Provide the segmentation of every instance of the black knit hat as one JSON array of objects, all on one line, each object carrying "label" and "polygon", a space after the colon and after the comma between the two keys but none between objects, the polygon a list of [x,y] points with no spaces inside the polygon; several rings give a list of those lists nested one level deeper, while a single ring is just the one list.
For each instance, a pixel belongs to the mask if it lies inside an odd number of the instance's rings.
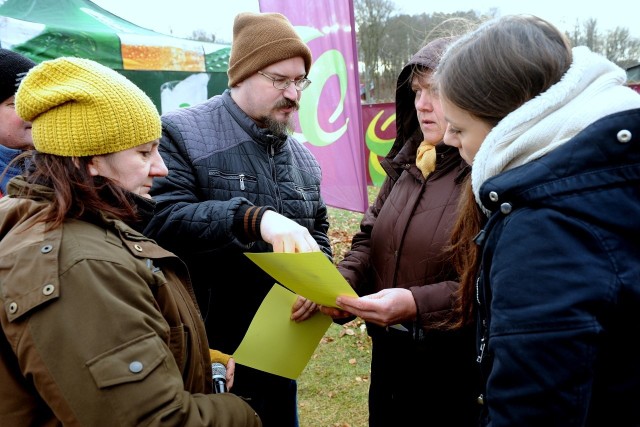
[{"label": "black knit hat", "polygon": [[0,48],[0,102],[4,101],[15,94],[21,81],[30,69],[36,65],[32,60],[18,53],[6,49]]}]

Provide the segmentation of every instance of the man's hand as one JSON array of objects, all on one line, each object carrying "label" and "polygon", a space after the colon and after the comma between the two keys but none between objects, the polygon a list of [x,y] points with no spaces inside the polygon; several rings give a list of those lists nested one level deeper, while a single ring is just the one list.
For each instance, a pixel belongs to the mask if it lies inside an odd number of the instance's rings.
[{"label": "man's hand", "polygon": [[391,289],[383,289],[377,293],[357,298],[344,296],[340,296],[336,299],[336,303],[341,309],[361,318],[364,320],[384,327],[407,321],[413,321],[417,313],[417,309],[413,295],[410,290],[401,288],[393,288]]},{"label": "man's hand", "polygon": [[262,239],[273,246],[273,252],[280,253],[312,252],[321,251],[317,243],[306,228],[272,210],[268,210],[263,215],[260,226],[260,231]]},{"label": "man's hand", "polygon": [[297,322],[301,322],[313,316],[318,309],[318,305],[311,301],[301,296],[297,296],[297,298],[292,308],[291,320]]}]

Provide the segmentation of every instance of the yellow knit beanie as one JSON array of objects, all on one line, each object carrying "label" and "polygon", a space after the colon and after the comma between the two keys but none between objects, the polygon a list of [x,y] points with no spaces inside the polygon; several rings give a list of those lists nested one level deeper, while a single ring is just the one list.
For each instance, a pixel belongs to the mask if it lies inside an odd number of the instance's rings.
[{"label": "yellow knit beanie", "polygon": [[22,82],[16,94],[16,111],[23,120],[32,122],[32,140],[37,151],[61,156],[76,157],[107,154],[125,150],[161,138],[161,123],[157,109],[147,95],[133,83],[117,72],[92,60],[69,57],[62,57],[43,62],[31,69]]},{"label": "yellow knit beanie", "polygon": [[237,15],[234,22],[232,43],[228,69],[229,87],[232,87],[269,65],[298,56],[302,57],[305,63],[305,68],[307,75],[311,67],[312,59],[311,51],[302,40],[286,17],[278,13],[260,13],[244,12]]}]

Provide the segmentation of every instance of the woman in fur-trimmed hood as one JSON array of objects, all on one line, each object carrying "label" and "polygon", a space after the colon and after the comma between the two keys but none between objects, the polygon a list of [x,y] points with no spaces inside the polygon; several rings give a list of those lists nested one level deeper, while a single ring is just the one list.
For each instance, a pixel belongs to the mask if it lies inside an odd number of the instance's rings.
[{"label": "woman in fur-trimmed hood", "polygon": [[[640,426],[637,402],[640,397],[640,365],[632,343],[640,333],[640,232],[640,94],[625,86],[625,71],[584,46],[571,48],[564,34],[548,22],[535,16],[513,15],[489,21],[451,46],[441,61],[436,77],[449,127],[444,142],[455,147],[472,166],[469,195],[456,228],[457,264],[462,273],[460,318],[479,324],[478,356],[484,378],[484,426]],[[473,73],[459,73],[472,68]]]}]

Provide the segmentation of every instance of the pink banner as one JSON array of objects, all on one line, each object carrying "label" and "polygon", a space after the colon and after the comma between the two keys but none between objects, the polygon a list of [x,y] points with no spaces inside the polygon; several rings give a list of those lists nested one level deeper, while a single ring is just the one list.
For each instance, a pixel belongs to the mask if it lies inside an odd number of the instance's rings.
[{"label": "pink banner", "polygon": [[366,165],[363,136],[353,9],[352,0],[301,1],[297,0],[259,0],[260,10],[264,12],[279,12],[286,16],[296,28],[298,33],[311,49],[314,61],[308,77],[313,83],[303,92],[295,136],[298,141],[305,143],[318,159],[323,171],[322,195],[328,206],[364,213],[368,205]]},{"label": "pink banner", "polygon": [[380,165],[380,159],[387,155],[393,144],[396,134],[396,124],[395,103],[379,103],[377,104],[362,105],[363,128],[365,137],[365,155],[367,160],[368,184],[371,185],[380,186],[387,175]]}]

